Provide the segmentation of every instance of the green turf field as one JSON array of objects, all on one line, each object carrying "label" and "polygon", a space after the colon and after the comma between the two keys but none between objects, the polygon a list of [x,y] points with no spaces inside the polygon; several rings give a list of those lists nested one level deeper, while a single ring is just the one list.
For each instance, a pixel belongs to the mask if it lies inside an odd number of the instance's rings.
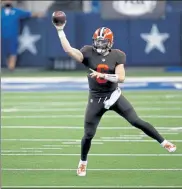
[{"label": "green turf field", "polygon": [[[86,76],[87,74],[87,70],[86,69],[82,71],[61,71],[35,70],[37,71],[27,70],[15,69],[14,73],[7,70],[3,70],[1,74],[2,77],[42,77],[64,77],[62,76],[70,77],[68,76],[75,77]],[[146,77],[155,76],[182,76],[182,72],[165,72],[164,69],[160,68],[127,68],[126,71],[126,76],[129,77],[143,77],[148,76]]]},{"label": "green turf field", "polygon": [[127,187],[132,186],[136,188],[154,186],[157,188],[168,186],[182,187],[182,92],[174,91],[128,91],[124,92],[125,96],[131,101],[140,116],[154,125],[162,135],[177,145],[177,151],[171,155],[156,142],[145,136],[141,131],[136,129],[131,126],[123,119],[113,112],[106,113],[101,122],[90,152],[87,176],[79,178],[76,174],[76,170],[80,155],[80,140],[83,134],[83,122],[84,112],[87,100],[87,92],[71,92],[49,92],[45,93],[39,92],[15,92],[2,92],[2,186],[22,186],[28,187],[35,186],[85,187],[94,186],[97,188],[102,186],[113,187]]}]

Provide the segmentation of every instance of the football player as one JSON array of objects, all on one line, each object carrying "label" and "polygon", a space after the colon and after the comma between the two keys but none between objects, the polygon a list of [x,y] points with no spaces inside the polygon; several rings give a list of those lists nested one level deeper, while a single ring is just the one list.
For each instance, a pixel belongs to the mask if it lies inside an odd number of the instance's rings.
[{"label": "football player", "polygon": [[84,46],[81,50],[76,49],[71,46],[63,30],[66,23],[59,26],[53,23],[57,30],[60,41],[62,46],[64,50],[67,54],[78,62],[83,64],[90,69],[91,74],[88,74],[89,92],[89,96],[88,103],[85,115],[84,126],[84,135],[81,142],[81,158],[78,165],[77,174],[79,176],[86,176],[87,156],[91,146],[91,142],[96,132],[97,127],[101,118],[107,110],[112,110],[116,112],[124,118],[133,126],[143,131],[147,135],[157,141],[159,144],[170,152],[174,152],[176,150],[176,146],[163,138],[153,126],[149,123],[143,120],[139,117],[130,103],[121,93],[118,83],[124,82],[125,78],[125,71],[124,64],[125,66],[126,57],[125,53],[117,49],[112,49],[113,43],[113,32],[109,28],[103,27],[97,29],[93,35],[93,44]]}]

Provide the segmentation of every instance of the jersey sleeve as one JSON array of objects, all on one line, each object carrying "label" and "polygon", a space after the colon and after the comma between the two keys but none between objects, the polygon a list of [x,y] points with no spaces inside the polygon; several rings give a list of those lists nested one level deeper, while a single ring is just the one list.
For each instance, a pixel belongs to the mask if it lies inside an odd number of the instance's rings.
[{"label": "jersey sleeve", "polygon": [[81,51],[83,55],[83,59],[82,63],[86,66],[88,67],[89,65],[89,50],[88,46],[85,46],[81,48],[80,51]]},{"label": "jersey sleeve", "polygon": [[116,51],[117,53],[117,58],[118,56],[117,60],[116,65],[123,64],[127,63],[126,62],[126,54],[122,51],[117,49]]}]

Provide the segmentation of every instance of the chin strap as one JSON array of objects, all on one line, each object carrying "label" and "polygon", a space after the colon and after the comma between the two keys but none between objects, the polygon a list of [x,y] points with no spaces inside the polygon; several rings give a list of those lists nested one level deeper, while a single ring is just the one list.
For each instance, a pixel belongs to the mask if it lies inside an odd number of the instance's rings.
[{"label": "chin strap", "polygon": [[117,83],[119,80],[119,78],[117,74],[104,74],[104,79],[105,79],[114,83]]},{"label": "chin strap", "polygon": [[110,52],[107,50],[106,49],[103,53],[101,48],[100,50],[101,50],[99,53],[98,49],[94,50],[99,54],[105,56]]}]

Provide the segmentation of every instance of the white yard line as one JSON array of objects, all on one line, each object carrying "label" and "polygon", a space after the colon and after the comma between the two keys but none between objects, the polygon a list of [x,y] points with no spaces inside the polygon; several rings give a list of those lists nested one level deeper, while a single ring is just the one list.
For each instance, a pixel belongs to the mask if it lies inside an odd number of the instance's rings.
[{"label": "white yard line", "polygon": [[[165,169],[161,168],[162,169],[158,168],[155,169],[151,168],[147,168],[141,169],[143,168],[140,168],[136,169],[86,169],[89,171],[182,171],[182,168],[176,169],[169,168]],[[40,168],[2,168],[2,171],[76,171],[76,169],[70,169],[54,168],[44,168],[46,169]]]},{"label": "white yard line", "polygon": [[[30,153],[37,152],[43,152],[40,150],[32,150],[34,151],[26,150],[1,150],[1,153],[12,153],[19,152],[17,153],[24,152],[32,152]],[[35,147],[35,149],[36,149],[36,148]],[[38,149],[38,148],[37,147],[37,149]]]},{"label": "white yard line", "polygon": [[[182,154],[89,154],[89,156],[111,157],[182,157]],[[71,154],[55,153],[31,153],[33,154],[27,153],[16,153],[8,154],[2,153],[1,156],[80,156],[80,154]]]},{"label": "white yard line", "polygon": [[[1,126],[2,129],[65,129],[82,130],[85,128],[82,126],[42,126],[44,125],[40,126],[36,125],[34,126],[30,125],[26,126],[6,125],[8,126]],[[100,125],[98,128],[100,130],[136,130],[136,128],[131,126],[130,125],[126,127],[122,126],[118,127],[112,126],[114,127],[105,127]],[[171,127],[171,124],[170,126],[162,127],[158,126],[154,127],[160,130],[164,130],[165,132],[169,131],[169,132],[173,131],[177,131],[181,130],[182,132],[182,127],[178,126],[180,127],[174,126],[176,127]]]},{"label": "white yard line", "polygon": [[[80,145],[80,141],[76,141],[74,142],[62,142],[63,145],[42,145],[46,147],[38,148],[33,148],[29,147],[31,148],[26,147],[28,148],[24,147],[26,148],[22,148],[20,149],[27,150],[50,150],[63,149],[59,147],[64,147],[66,143],[66,146],[75,145],[73,146],[78,145]],[[93,145],[98,144],[96,145],[101,144],[105,144],[102,142],[94,142],[94,140],[92,143]]]},{"label": "white yard line", "polygon": [[[22,99],[28,100],[41,99],[39,98],[47,100],[48,99],[56,99],[60,100],[71,99],[81,99],[85,98],[85,100],[88,96],[88,94],[86,94],[76,95],[71,93],[69,94],[59,93],[59,94],[42,95],[38,94],[39,95],[33,95],[33,96],[30,94],[23,95],[11,96],[3,95],[2,93],[2,100],[16,100],[21,99],[22,102]],[[181,94],[177,94],[167,95],[163,94],[145,95],[144,94],[138,95],[131,95],[126,94],[125,96],[128,98],[135,99],[156,99],[160,97],[160,98],[167,99],[175,98],[175,99],[179,97],[182,98],[182,96]]]},{"label": "white yard line", "polygon": [[[38,119],[44,118],[45,119],[55,118],[60,119],[60,118],[64,119],[63,118],[67,119],[67,118],[71,119],[80,118],[84,118],[84,115],[79,114],[77,115],[52,115],[48,114],[50,115],[6,115],[8,116],[2,115],[1,118],[4,119],[18,119],[20,118],[33,119],[37,118]],[[182,119],[182,115],[141,115],[140,117],[146,118],[161,119]],[[121,119],[122,118],[118,115],[103,115],[104,119],[117,118]]]},{"label": "white yard line", "polygon": [[[80,141],[75,141],[77,142],[62,142],[63,145],[68,145],[72,144],[79,145],[81,144]],[[98,144],[96,145],[100,144],[98,145],[103,144],[105,143],[101,142],[94,142],[93,140],[92,145],[96,144],[94,145]]]},{"label": "white yard line", "polygon": [[135,189],[142,188],[155,188],[159,189],[160,188],[169,188],[173,189],[178,188],[182,188],[182,186],[173,186],[175,185],[167,186],[155,186],[157,185],[149,186],[146,185],[142,186],[143,185],[138,186],[134,185],[136,186],[131,186],[127,185],[129,186],[122,185],[118,186],[119,185],[114,186],[110,186],[106,185],[108,186],[95,185],[89,186],[90,185],[82,186],[84,185],[80,186],[75,186],[77,185],[71,186],[46,186],[48,185],[44,186],[39,186],[41,185],[37,186],[16,186],[12,185],[14,186],[1,186],[4,188],[24,188],[22,189],[31,188],[50,188],[48,189],[53,188],[86,188],[84,189],[89,188],[131,188],[129,189],[133,188],[137,188]]},{"label": "white yard line", "polygon": [[77,141],[73,142],[62,142],[62,144],[70,144],[68,145],[72,144],[76,144],[76,145],[80,144],[80,141]]},{"label": "white yard line", "polygon": [[[56,147],[50,148],[45,148],[47,147],[43,148],[21,148],[21,149],[26,150],[58,150],[63,148],[54,148]],[[32,151],[28,151],[30,152]]]},{"label": "white yard line", "polygon": [[[58,145],[50,144],[43,145],[41,146],[50,147],[65,147],[74,146],[78,145],[78,144],[74,142],[70,142],[66,144],[65,143],[67,142],[63,142],[62,145]],[[95,142],[93,140],[92,144],[94,145],[95,144],[105,144],[102,142]],[[80,148],[80,144],[81,144],[79,141],[79,146]],[[74,145],[71,145],[72,144]]]},{"label": "white yard line", "polygon": [[[181,133],[176,133],[174,132],[173,134],[172,130],[167,133],[168,132],[160,132],[161,135],[177,135]],[[142,135],[145,136],[147,135]]]},{"label": "white yard line", "polygon": [[[41,145],[46,147],[62,147],[62,146],[68,146],[68,145],[61,145],[60,143],[59,145],[54,145],[54,144],[46,144],[46,145]],[[69,145],[70,146],[70,145]]]},{"label": "white yard line", "polygon": [[[101,140],[121,140],[119,139],[124,140],[133,140],[131,141],[136,140],[134,141],[139,140],[141,141],[142,139],[144,142],[143,138],[145,137],[149,137],[147,135],[143,135],[133,136],[132,135],[128,136],[120,135],[122,136],[117,137],[119,136],[115,137],[116,136],[105,137],[101,137]],[[174,135],[175,134],[176,135],[180,133],[176,133],[168,134],[167,132],[167,135]],[[161,132],[160,134],[162,134]]]},{"label": "white yard line", "polygon": [[[47,108],[49,109],[42,108],[36,109],[38,108],[25,108],[17,107],[13,107],[11,108],[5,108],[1,109],[1,112],[9,112],[7,113],[12,112],[74,112],[85,111],[85,108],[67,108],[65,107],[64,109],[60,108]],[[152,107],[150,108],[136,108],[137,111],[157,111],[166,110],[164,111],[173,110],[177,110],[182,111],[182,108],[180,107],[163,108],[157,107],[156,108]]]},{"label": "white yard line", "polygon": [[[83,101],[66,101],[68,102],[53,101],[47,102],[47,100],[45,101],[39,102],[41,101],[35,101],[29,102],[31,101],[26,102],[28,101],[22,102],[23,101],[19,102],[15,101],[10,102],[8,101],[3,101],[2,99],[2,104],[3,106],[6,105],[16,106],[21,105],[40,105],[55,106],[59,106],[63,105],[61,106],[69,105],[73,106],[74,105],[85,105],[87,104],[87,100]],[[163,104],[161,105],[170,104],[182,104],[182,101],[180,100],[171,100],[173,101],[169,100],[164,101],[162,100],[155,100],[151,101],[147,100],[146,101],[142,100],[135,100],[137,101],[132,101],[132,103],[137,104]]]},{"label": "white yard line", "polygon": [[[19,142],[69,142],[73,141],[76,142],[80,141],[81,143],[81,139],[22,139],[18,138],[10,139],[6,139],[2,138],[1,141],[4,142],[16,142],[14,141]],[[155,140],[144,140],[138,139],[140,140],[133,139],[135,140],[128,139],[130,140],[126,139],[122,140],[124,139],[95,139],[92,141],[97,142],[136,142],[134,143],[139,142],[153,142],[157,143],[156,142]],[[182,141],[182,140],[169,140],[172,142],[177,142],[181,143]]]},{"label": "white yard line", "polygon": [[105,140],[106,138],[106,140],[109,139],[120,139],[123,140],[121,139],[126,140],[124,139],[129,140],[131,140],[129,139],[134,140],[142,140],[142,138],[143,136],[138,135],[140,136],[134,136],[130,135],[132,136],[126,136],[112,137],[102,137],[100,138]]}]

